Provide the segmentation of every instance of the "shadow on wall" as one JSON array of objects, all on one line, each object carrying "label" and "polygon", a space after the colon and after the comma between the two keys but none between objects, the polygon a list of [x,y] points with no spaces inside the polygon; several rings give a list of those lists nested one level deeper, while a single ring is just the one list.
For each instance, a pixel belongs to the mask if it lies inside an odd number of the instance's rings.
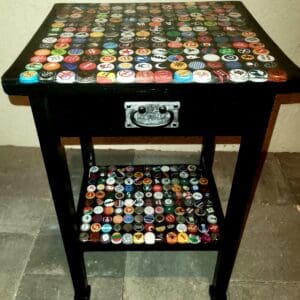
[{"label": "shadow on wall", "polygon": [[29,99],[27,96],[9,96],[9,101],[10,99],[11,104],[21,106],[30,106]]}]

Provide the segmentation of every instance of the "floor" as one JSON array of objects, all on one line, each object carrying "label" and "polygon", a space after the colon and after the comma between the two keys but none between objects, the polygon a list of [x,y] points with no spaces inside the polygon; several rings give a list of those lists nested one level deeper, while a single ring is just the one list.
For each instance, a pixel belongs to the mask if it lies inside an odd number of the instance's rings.
[{"label": "floor", "polygon": [[[74,298],[67,264],[43,165],[40,150],[36,148],[0,147],[0,300],[66,300]],[[299,237],[300,221],[300,154],[276,154],[270,153],[267,158],[246,227],[232,276],[228,294],[230,300],[300,299],[300,241]],[[117,300],[161,300],[170,299],[179,300],[208,299],[208,287],[212,278],[216,257],[215,252],[200,252],[124,253],[98,253],[85,255],[89,281],[92,287],[92,300],[104,299]],[[97,156],[98,164],[161,163],[196,163],[198,155],[194,153],[162,152],[145,151],[140,152],[130,151],[98,151]],[[217,152],[215,160],[215,175],[223,205],[226,206],[236,153]],[[78,195],[81,172],[80,155],[78,150],[69,150],[68,155],[75,195]]]}]

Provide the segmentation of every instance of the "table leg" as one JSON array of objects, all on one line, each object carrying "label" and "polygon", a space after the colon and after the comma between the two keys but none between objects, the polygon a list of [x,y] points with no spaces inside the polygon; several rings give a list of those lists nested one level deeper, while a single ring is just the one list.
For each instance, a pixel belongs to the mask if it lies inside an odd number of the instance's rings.
[{"label": "table leg", "polygon": [[219,252],[214,276],[213,283],[210,287],[210,291],[211,299],[216,300],[221,300],[226,299],[226,293],[241,239],[253,198],[256,187],[262,167],[265,156],[262,151],[268,117],[264,118],[266,123],[259,128],[242,136],[237,162],[225,218],[223,235]]},{"label": "table leg", "polygon": [[90,286],[88,285],[84,261],[83,252],[80,250],[78,237],[79,231],[76,221],[76,214],[68,167],[64,148],[62,144],[51,115],[47,97],[31,97],[30,102],[40,142],[41,149],[45,165],[57,216],[63,241],[68,262],[75,292],[75,300],[88,300],[90,297]]},{"label": "table leg", "polygon": [[96,164],[95,155],[92,139],[90,136],[81,136],[80,138],[81,150],[83,163],[84,167],[84,171],[87,172],[89,171],[89,167],[90,167]]},{"label": "table leg", "polygon": [[266,155],[263,151],[263,146],[268,125],[275,97],[273,94],[265,93],[262,90],[257,108],[253,113],[252,117],[247,127],[243,129],[237,161],[225,217],[223,234],[221,238],[217,261],[212,285],[210,287],[210,295],[212,300],[225,300],[227,290],[242,236],[257,185]]},{"label": "table leg", "polygon": [[209,135],[207,136],[203,136],[202,151],[201,153],[200,164],[204,165],[204,166],[207,170],[211,170],[213,165],[215,150],[215,136],[213,135]]}]

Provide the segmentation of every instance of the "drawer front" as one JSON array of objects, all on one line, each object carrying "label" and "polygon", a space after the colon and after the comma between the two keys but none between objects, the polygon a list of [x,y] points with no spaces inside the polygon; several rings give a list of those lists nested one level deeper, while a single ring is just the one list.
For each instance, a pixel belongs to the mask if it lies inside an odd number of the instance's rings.
[{"label": "drawer front", "polygon": [[[50,108],[58,131],[61,136],[78,136],[85,133],[94,136],[158,136],[162,135],[169,136],[195,136],[204,135],[208,133],[218,135],[241,135],[250,128],[256,125],[256,119],[260,117],[261,113],[265,111],[264,105],[269,105],[265,102],[256,100],[249,96],[224,98],[212,96],[208,94],[203,94],[198,96],[182,97],[179,95],[164,95],[161,97],[148,95],[116,96],[111,97],[107,96],[105,98],[97,97],[57,98],[50,102]],[[126,110],[128,102],[132,106],[131,113]],[[165,112],[166,118],[162,117]],[[166,110],[160,111],[161,108]]]},{"label": "drawer front", "polygon": [[[128,136],[151,135],[155,136],[164,135],[201,135],[203,131],[207,128],[213,112],[213,106],[206,104],[195,105],[189,101],[183,101],[180,97],[176,98],[171,98],[165,97],[160,101],[151,99],[151,97],[141,100],[134,97],[125,97],[127,98],[112,99],[108,98],[102,99],[89,98],[85,99],[58,99],[51,103],[52,114],[54,118],[56,126],[61,136],[77,136],[87,132],[93,136]],[[126,108],[129,102],[131,109]]]}]

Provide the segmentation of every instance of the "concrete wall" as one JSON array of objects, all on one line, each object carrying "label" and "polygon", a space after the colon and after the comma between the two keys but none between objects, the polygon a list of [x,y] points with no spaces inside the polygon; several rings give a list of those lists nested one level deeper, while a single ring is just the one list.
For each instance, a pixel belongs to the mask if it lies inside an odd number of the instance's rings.
[{"label": "concrete wall", "polygon": [[[78,1],[74,0],[70,1],[48,0],[39,1],[33,0],[12,0],[8,1],[0,1],[0,8],[1,13],[0,24],[0,34],[1,38],[0,49],[0,76],[9,67],[37,29],[55,2],[122,2],[120,1],[88,1],[82,0]],[[244,0],[244,3],[266,31],[287,55],[298,65],[300,65],[300,33],[299,29],[300,13],[300,0]],[[38,141],[29,106],[15,106],[10,103],[7,95],[0,88],[0,145],[33,146],[38,146]],[[270,151],[281,151],[300,152],[300,141],[299,137],[300,127],[300,104],[282,105],[277,121],[270,146]],[[164,149],[179,150],[184,147],[173,145],[169,147],[165,145]],[[226,146],[221,148],[227,150],[231,150],[235,148]],[[139,148],[150,148],[148,144],[147,146],[140,145]],[[140,1],[136,0],[130,2],[152,2],[150,1]],[[118,146],[111,145],[110,147],[117,148]],[[131,145],[126,145],[126,148],[131,148]],[[198,148],[194,145],[191,150]],[[162,2],[173,2],[171,1],[159,1]],[[161,149],[161,145],[157,148]]]}]

